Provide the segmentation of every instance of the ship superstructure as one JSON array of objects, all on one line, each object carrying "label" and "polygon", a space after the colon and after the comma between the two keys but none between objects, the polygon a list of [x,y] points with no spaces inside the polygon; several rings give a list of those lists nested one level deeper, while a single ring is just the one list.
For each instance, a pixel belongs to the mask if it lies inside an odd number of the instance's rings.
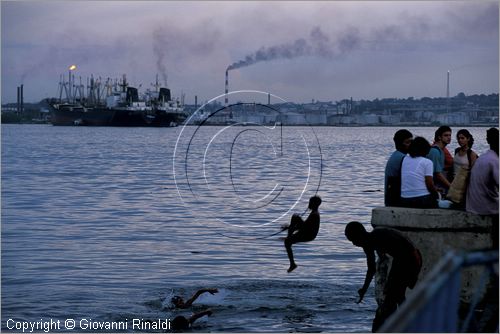
[{"label": "ship superstructure", "polygon": [[51,103],[52,109],[51,121],[53,125],[77,125],[100,126],[147,126],[164,127],[175,126],[184,121],[186,117],[182,103],[172,100],[170,89],[160,86],[157,78],[154,90],[148,90],[140,95],[138,88],[130,86],[125,75],[119,80],[113,80],[109,78],[104,81],[100,78],[91,77],[87,79],[87,91],[85,95],[85,88],[80,77],[79,84],[75,83],[75,78],[70,68],[67,82],[62,75],[59,85],[59,98]]}]

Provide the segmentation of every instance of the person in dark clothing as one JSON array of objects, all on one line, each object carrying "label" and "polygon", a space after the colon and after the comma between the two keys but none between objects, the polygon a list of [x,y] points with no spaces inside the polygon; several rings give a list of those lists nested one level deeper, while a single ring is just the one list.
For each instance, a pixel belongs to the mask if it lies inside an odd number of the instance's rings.
[{"label": "person in dark clothing", "polygon": [[411,132],[405,129],[400,129],[395,133],[393,138],[396,150],[391,155],[387,161],[385,171],[384,200],[385,206],[400,206],[401,194],[401,167],[403,159],[406,155],[413,140],[413,136]]},{"label": "person in dark clothing", "polygon": [[426,157],[433,162],[433,168],[434,182],[437,188],[441,189],[444,194],[446,194],[450,186],[450,182],[448,179],[448,173],[453,166],[453,158],[446,147],[451,141],[452,131],[449,126],[440,126],[435,132],[434,141],[432,148]]},{"label": "person in dark clothing", "polygon": [[294,259],[292,248],[292,244],[311,241],[315,239],[318,233],[320,224],[320,215],[318,209],[322,201],[319,196],[314,196],[310,198],[308,208],[312,211],[304,222],[299,215],[295,214],[292,216],[290,226],[283,226],[283,230],[288,229],[288,234],[284,241],[285,246],[290,263],[290,266],[287,272],[292,272],[297,266]]},{"label": "person in dark clothing", "polygon": [[375,251],[380,256],[383,254],[388,254],[393,258],[392,265],[384,289],[385,298],[382,304],[378,306],[372,327],[372,331],[376,332],[384,322],[397,308],[405,299],[406,288],[413,288],[417,281],[422,264],[422,258],[419,251],[410,240],[405,237],[402,233],[394,229],[388,228],[374,228],[372,232],[367,232],[363,225],[358,222],[349,222],[345,229],[345,235],[355,246],[362,247],[366,255],[368,268],[363,286],[362,288],[358,290],[359,298],[358,303],[361,302],[374,276],[376,267],[375,258]]},{"label": "person in dark clothing", "polygon": [[211,316],[209,315],[213,315],[211,310],[206,310],[192,315],[191,317],[187,318],[186,317],[181,315],[177,316],[171,321],[170,325],[170,329],[176,331],[180,331],[189,329],[196,320],[206,315]]}]

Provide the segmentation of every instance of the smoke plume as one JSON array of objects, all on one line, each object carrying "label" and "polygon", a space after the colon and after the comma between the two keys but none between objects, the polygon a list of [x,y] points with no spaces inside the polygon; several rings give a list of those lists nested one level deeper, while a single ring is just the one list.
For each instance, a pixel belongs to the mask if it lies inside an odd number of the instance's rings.
[{"label": "smoke plume", "polygon": [[317,56],[325,58],[331,58],[338,54],[346,52],[352,49],[358,45],[360,41],[358,30],[354,29],[349,30],[340,36],[336,42],[331,41],[329,37],[318,27],[314,27],[307,38],[299,38],[293,42],[269,47],[263,47],[254,53],[247,56],[243,59],[230,65],[227,70],[231,70],[252,65],[258,62],[268,61],[276,59],[290,59],[305,56]]},{"label": "smoke plume", "polygon": [[156,29],[153,33],[153,50],[156,57],[156,65],[159,72],[162,77],[165,87],[168,87],[167,80],[168,79],[166,67],[164,63],[165,58],[165,54],[164,47],[169,43],[160,29]]}]

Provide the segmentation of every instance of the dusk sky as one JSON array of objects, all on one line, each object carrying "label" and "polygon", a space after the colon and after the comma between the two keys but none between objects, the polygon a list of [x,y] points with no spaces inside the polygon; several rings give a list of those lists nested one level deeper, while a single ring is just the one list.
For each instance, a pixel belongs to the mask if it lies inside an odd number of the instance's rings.
[{"label": "dusk sky", "polygon": [[43,98],[57,96],[60,74],[67,75],[69,65],[77,64],[75,75],[83,80],[89,75],[118,78],[126,74],[131,85],[149,89],[156,75],[171,88],[174,96],[186,95],[186,103],[194,103],[194,95],[200,103],[224,93],[224,74],[230,64],[229,90],[258,90],[272,93],[292,102],[335,101],[351,97],[355,100],[380,98],[437,97],[446,95],[446,72],[450,70],[450,95],[499,93],[499,1],[418,1],[368,1],[247,2],[103,1],[41,1],[31,2],[1,1],[2,79],[2,103],[16,102],[16,86],[24,84],[25,102],[37,102]]}]

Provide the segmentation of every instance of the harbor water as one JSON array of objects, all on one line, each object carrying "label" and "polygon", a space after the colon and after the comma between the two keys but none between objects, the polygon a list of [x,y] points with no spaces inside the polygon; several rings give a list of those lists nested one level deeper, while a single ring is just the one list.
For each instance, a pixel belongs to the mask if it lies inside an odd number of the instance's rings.
[{"label": "harbor water", "polygon": [[[65,320],[74,319],[76,332],[119,332],[128,331],[165,332],[152,326],[154,322],[211,308],[213,315],[195,322],[194,332],[369,332],[376,307],[372,285],[363,303],[356,304],[358,289],[362,286],[366,268],[364,253],[345,239],[343,231],[346,223],[354,219],[369,225],[372,208],[383,205],[383,177],[386,160],[394,149],[392,138],[397,128],[284,127],[271,129],[259,127],[114,128],[100,127],[56,127],[49,125],[7,125],[2,125],[2,251],[1,322],[3,331],[21,332],[12,326],[26,322],[60,321],[60,326],[50,331],[70,331]],[[288,262],[279,227],[288,222],[294,212],[306,217],[307,199],[316,194],[322,196],[320,233],[315,241],[293,246],[298,269],[287,274]],[[219,288],[219,294],[202,296],[189,310],[173,310],[169,302],[174,294],[187,297],[204,287]],[[474,149],[480,154],[486,152],[485,128],[469,128],[475,139]],[[409,128],[412,133],[432,140],[435,128]],[[111,322],[128,324],[119,330],[100,329]],[[458,145],[453,138],[450,151]]]}]

